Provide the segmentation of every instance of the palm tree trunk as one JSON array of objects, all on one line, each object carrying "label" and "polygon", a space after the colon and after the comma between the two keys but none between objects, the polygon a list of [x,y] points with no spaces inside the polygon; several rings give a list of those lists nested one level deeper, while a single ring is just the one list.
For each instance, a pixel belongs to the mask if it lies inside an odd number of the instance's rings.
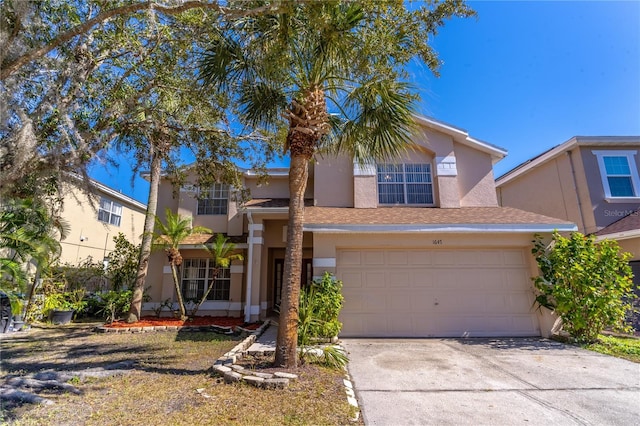
[{"label": "palm tree trunk", "polygon": [[152,243],[155,218],[157,207],[162,160],[161,152],[151,144],[150,186],[142,239],[136,280],[134,286],[130,308],[126,321],[129,323],[137,322],[140,318],[144,289]]},{"label": "palm tree trunk", "polygon": [[290,195],[288,228],[284,270],[285,287],[282,296],[280,319],[274,365],[288,368],[296,368],[298,359],[297,354],[298,314],[303,245],[304,199],[308,175],[309,155],[296,155],[292,153],[289,174],[289,187]]},{"label": "palm tree trunk", "polygon": [[207,297],[210,293],[214,285],[218,275],[220,271],[220,267],[215,267],[213,277],[208,288],[207,288],[198,304],[195,307],[192,312],[192,316],[195,316],[197,312],[204,302],[206,301]]},{"label": "palm tree trunk", "polygon": [[184,322],[187,318],[186,311],[181,289],[177,272],[177,267],[174,262],[171,262],[170,265],[175,288],[179,306],[180,310],[180,319]]}]

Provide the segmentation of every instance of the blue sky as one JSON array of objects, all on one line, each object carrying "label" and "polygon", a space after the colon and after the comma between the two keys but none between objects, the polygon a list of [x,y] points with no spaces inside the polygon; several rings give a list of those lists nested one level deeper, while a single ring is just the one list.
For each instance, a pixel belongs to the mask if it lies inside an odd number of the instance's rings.
[{"label": "blue sky", "polygon": [[[495,166],[495,173],[497,177],[524,161],[575,136],[640,135],[640,1],[569,1],[565,2],[471,1],[470,5],[478,12],[478,19],[458,19],[448,22],[432,42],[444,62],[438,79],[422,66],[412,66],[413,82],[423,97],[418,112],[467,130],[471,136],[507,149],[510,154]],[[132,189],[130,166],[125,158],[118,169],[109,171],[94,167],[91,176],[103,183],[145,203],[149,184],[137,178]]]}]

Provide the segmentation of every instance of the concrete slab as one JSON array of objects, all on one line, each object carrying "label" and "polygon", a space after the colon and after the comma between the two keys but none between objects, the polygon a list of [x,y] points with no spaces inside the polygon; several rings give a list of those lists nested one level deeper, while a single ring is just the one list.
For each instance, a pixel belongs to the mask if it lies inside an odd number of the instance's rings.
[{"label": "concrete slab", "polygon": [[507,424],[522,423],[531,424],[640,424],[640,364],[602,355],[544,339],[342,339],[350,359],[349,370],[366,424],[377,425],[446,424]]},{"label": "concrete slab", "polygon": [[247,350],[248,354],[257,353],[267,353],[274,352],[276,347],[277,334],[278,330],[278,325],[271,324],[256,340]]}]

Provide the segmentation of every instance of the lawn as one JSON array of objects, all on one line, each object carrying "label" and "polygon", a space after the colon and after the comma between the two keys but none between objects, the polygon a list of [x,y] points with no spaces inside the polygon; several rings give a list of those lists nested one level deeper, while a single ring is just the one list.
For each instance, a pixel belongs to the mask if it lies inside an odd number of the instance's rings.
[{"label": "lawn", "polygon": [[585,348],[593,351],[625,359],[638,363],[640,363],[640,339],[632,337],[620,337],[605,335],[599,335],[599,341],[595,343],[584,345]]},{"label": "lawn", "polygon": [[140,425],[159,424],[182,425],[258,425],[349,424],[354,412],[347,402],[342,381],[343,372],[330,370],[313,365],[305,365],[294,371],[300,378],[284,390],[261,390],[245,384],[226,385],[212,371],[213,361],[237,344],[237,340],[210,332],[163,332],[136,334],[98,334],[78,325],[69,327],[44,328],[2,337],[0,379],[3,385],[13,375],[27,375],[42,371],[79,371],[116,364],[129,366],[125,373],[111,377],[82,379],[74,377],[69,383],[79,390],[79,394],[57,390],[42,391],[38,394],[51,400],[53,404],[18,404],[2,401],[1,424],[28,425]]}]

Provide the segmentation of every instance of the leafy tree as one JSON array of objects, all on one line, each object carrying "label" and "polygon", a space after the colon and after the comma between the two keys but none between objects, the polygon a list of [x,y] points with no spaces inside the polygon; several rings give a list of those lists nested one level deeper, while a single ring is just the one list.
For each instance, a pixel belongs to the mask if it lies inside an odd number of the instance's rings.
[{"label": "leafy tree", "polygon": [[474,14],[459,0],[426,3],[412,9],[397,1],[327,2],[281,2],[287,10],[222,22],[219,31],[202,61],[202,77],[214,88],[231,95],[239,120],[250,127],[272,131],[277,135],[284,151],[290,155],[289,184],[290,197],[288,230],[284,272],[285,285],[282,301],[275,364],[293,368],[297,362],[297,335],[304,212],[304,195],[307,183],[309,161],[319,151],[349,154],[360,163],[397,156],[410,145],[413,122],[413,102],[417,97],[406,82],[405,65],[414,58],[421,59],[434,72],[440,62],[428,42],[447,18]]},{"label": "leafy tree", "polygon": [[[178,4],[172,1],[89,0],[73,2],[8,0],[0,4],[2,21],[0,89],[7,105],[0,117],[0,195],[18,197],[41,192],[41,188],[56,191],[71,173],[83,177],[85,191],[91,192],[86,166],[98,162],[116,162],[110,155],[112,147],[135,156],[135,171],[149,169],[150,189],[136,283],[128,321],[139,319],[151,244],[161,170],[177,172],[181,150],[190,149],[198,164],[199,183],[203,186],[214,180],[233,181],[235,168],[230,160],[237,158],[251,164],[248,146],[240,147],[222,119],[220,109],[225,106],[225,94],[213,94],[198,89],[198,74],[192,58],[208,44],[217,19],[229,16],[247,16],[274,9],[270,4],[248,8],[242,3],[221,6],[217,1],[189,1]],[[258,142],[264,139],[262,135],[246,134],[244,140]]]},{"label": "leafy tree", "polygon": [[184,320],[187,318],[185,305],[180,284],[177,267],[181,265],[183,260],[179,248],[180,244],[188,237],[193,234],[210,233],[210,229],[198,226],[193,228],[191,225],[191,218],[179,215],[178,213],[174,214],[167,208],[165,212],[166,220],[166,224],[161,221],[159,217],[156,217],[156,230],[153,234],[153,244],[155,249],[163,249],[166,253],[171,270],[177,298],[179,306],[181,319]]},{"label": "leafy tree", "polygon": [[239,253],[233,253],[236,249],[236,244],[229,242],[229,239],[222,234],[217,234],[214,242],[209,245],[204,245],[204,247],[213,262],[213,276],[201,299],[193,309],[192,314],[194,316],[205,301],[213,288],[216,280],[223,268],[228,268],[233,260],[242,260],[245,258]]},{"label": "leafy tree", "polygon": [[106,273],[111,283],[112,290],[119,291],[122,289],[131,289],[135,283],[140,249],[140,245],[135,245],[126,239],[124,233],[120,233],[112,238],[115,244],[114,250],[109,253],[109,262],[106,269]]},{"label": "leafy tree", "polygon": [[[218,18],[255,15],[276,9],[277,5],[257,4],[250,8],[243,2],[224,3],[194,0],[177,3],[171,0],[111,0],[62,1],[50,0],[7,0],[0,3],[0,92],[3,98],[3,113],[0,118],[0,194],[27,195],[66,178],[65,172],[74,172],[86,178],[86,166],[128,127],[118,120],[123,111],[135,113],[140,111],[136,100],[149,94],[149,88],[163,87],[168,92],[180,92],[165,75],[158,79],[154,73],[146,73],[144,88],[129,85],[129,78],[133,69],[147,68],[156,61],[152,54],[171,42],[175,50],[189,46],[184,52],[189,54],[207,42],[209,32]],[[200,103],[202,114],[206,114],[206,103]],[[191,129],[197,128],[196,123],[190,122]],[[175,70],[167,67],[166,74]],[[165,64],[156,64],[158,70]],[[199,105],[195,98],[192,105]]]},{"label": "leafy tree", "polygon": [[594,236],[585,236],[575,231],[568,239],[554,231],[552,243],[547,246],[539,235],[535,240],[532,251],[542,274],[534,279],[535,285],[540,293],[535,300],[541,305],[555,311],[562,319],[564,330],[578,341],[589,342],[596,341],[600,332],[607,327],[629,331],[629,326],[625,324],[626,314],[632,310],[631,302],[635,296],[633,292],[632,275],[628,261],[631,255],[627,253],[621,253],[618,243],[612,240],[606,240],[596,243]]}]

